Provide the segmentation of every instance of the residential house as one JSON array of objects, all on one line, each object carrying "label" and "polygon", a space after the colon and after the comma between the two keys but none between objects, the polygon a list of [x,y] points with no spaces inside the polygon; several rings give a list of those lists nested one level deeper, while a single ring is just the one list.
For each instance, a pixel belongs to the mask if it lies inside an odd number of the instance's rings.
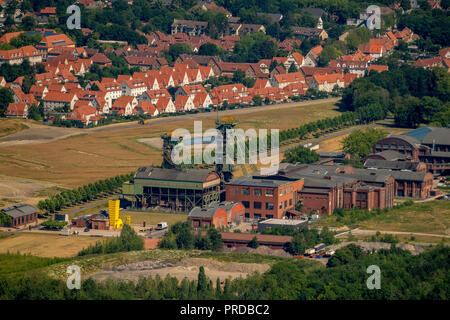
[{"label": "residential house", "polygon": [[69,110],[73,110],[75,103],[78,99],[77,95],[74,93],[65,93],[53,91],[49,91],[45,97],[43,99],[44,110],[47,112],[48,111],[53,111],[56,109],[54,108],[59,108],[63,109],[67,106]]},{"label": "residential house", "polygon": [[178,33],[185,33],[191,36],[198,36],[206,33],[206,29],[208,25],[208,22],[199,21],[187,20],[182,20],[174,19],[174,20],[171,27],[171,31],[172,35]]},{"label": "residential house", "polygon": [[331,74],[321,75],[317,74],[313,76],[309,83],[310,87],[313,88],[318,91],[332,92],[336,87],[339,88],[344,88],[345,86],[345,82],[344,77],[341,73],[337,73],[335,74]]},{"label": "residential house", "polygon": [[33,46],[26,46],[18,49],[6,50],[0,50],[0,65],[5,64],[13,65],[20,64],[26,59],[30,62],[31,66],[42,62],[43,58],[42,54]]},{"label": "residential house", "polygon": [[122,95],[128,96],[132,96],[137,97],[141,95],[148,89],[146,81],[140,80],[132,80],[128,81],[123,81],[121,85],[122,91]]},{"label": "residential house", "polygon": [[6,118],[7,117],[12,117],[27,118],[28,116],[29,111],[29,107],[27,103],[20,102],[18,103],[11,103],[9,104],[5,113]]},{"label": "residential house", "polygon": [[67,119],[70,120],[77,121],[81,121],[85,127],[91,124],[96,125],[97,125],[99,120],[100,120],[100,116],[97,109],[86,102],[84,102],[84,103],[74,108],[74,110],[68,114]]},{"label": "residential house", "polygon": [[318,28],[298,27],[296,26],[291,28],[293,36],[298,36],[307,39],[315,37],[319,37],[322,41],[328,38],[328,36],[327,32],[323,29]]},{"label": "residential house", "polygon": [[162,98],[167,98],[171,99],[171,96],[167,89],[160,89],[158,90],[147,90],[140,98],[141,101],[145,101],[145,100],[149,101],[154,105],[156,105],[159,99]]},{"label": "residential house", "polygon": [[131,96],[122,95],[121,97],[114,102],[111,111],[114,115],[115,114],[126,116],[132,115],[134,108],[137,106],[138,102],[136,98],[137,97]]},{"label": "residential house", "polygon": [[294,73],[289,73],[276,75],[270,79],[272,87],[283,88],[289,85],[289,84],[298,83],[305,83],[305,79],[302,73],[300,72],[296,72]]},{"label": "residential house", "polygon": [[173,113],[177,111],[173,102],[171,98],[169,97],[160,97],[155,105],[159,112],[160,113]]},{"label": "residential house", "polygon": [[189,111],[195,108],[195,106],[193,100],[190,96],[180,95],[179,94],[174,103],[175,107],[178,112],[183,111]]},{"label": "residential house", "polygon": [[180,95],[188,96],[192,98],[193,99],[197,93],[207,93],[206,89],[201,85],[190,85],[188,86],[183,86],[179,87],[177,91],[175,93],[175,100]]},{"label": "residential house", "polygon": [[138,104],[133,111],[134,113],[138,114],[149,115],[153,117],[156,117],[159,113],[158,109],[149,101],[147,100],[143,101],[142,101],[139,103]]},{"label": "residential house", "polygon": [[316,67],[318,64],[318,60],[321,53],[323,49],[323,47],[319,45],[320,46],[313,47],[308,53],[305,57],[304,62],[304,66]]},{"label": "residential house", "polygon": [[96,53],[89,59],[91,59],[93,63],[97,64],[102,67],[108,67],[112,66],[112,62],[105,54],[101,53]]}]

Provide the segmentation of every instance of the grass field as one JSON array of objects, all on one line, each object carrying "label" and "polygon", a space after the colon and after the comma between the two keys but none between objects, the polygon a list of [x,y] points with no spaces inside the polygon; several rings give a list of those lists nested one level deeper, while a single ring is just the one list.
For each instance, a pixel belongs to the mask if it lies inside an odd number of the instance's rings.
[{"label": "grass field", "polygon": [[[120,130],[99,130],[89,134],[82,134],[46,143],[5,146],[1,148],[0,159],[0,174],[18,179],[25,178],[34,179],[40,181],[50,182],[60,187],[71,188],[80,186],[100,179],[134,171],[140,166],[156,164],[160,164],[162,159],[161,152],[138,141],[142,138],[155,138],[166,132],[179,128],[193,129],[193,120],[179,119],[175,118],[169,122],[160,123],[156,122],[150,125]],[[249,109],[247,113],[240,114],[235,117],[239,127],[274,128],[282,129],[299,126],[304,123],[340,114],[334,103],[320,103],[316,104],[305,105],[279,110],[264,110],[264,107],[260,108]],[[215,125],[216,113],[211,113],[202,118],[204,130]]]},{"label": "grass field", "polygon": [[30,128],[25,124],[26,120],[20,119],[1,119],[0,122],[0,137],[2,137]]},{"label": "grass field", "polygon": [[394,210],[386,215],[370,219],[359,223],[360,228],[375,230],[386,230],[412,232],[441,234],[446,235],[450,235],[450,202],[446,201],[428,201],[430,202],[417,203],[409,207],[402,208],[398,210]]},{"label": "grass field", "polygon": [[[360,229],[364,229],[384,231],[397,231],[450,235],[450,202],[446,201],[427,201],[429,202],[417,203],[410,206],[397,209],[391,209],[388,213],[376,216],[367,220],[355,223]],[[340,227],[344,225],[337,221],[336,215],[332,215],[313,223],[317,226]]]},{"label": "grass field", "polygon": [[14,253],[29,254],[41,257],[69,257],[74,256],[82,249],[98,241],[99,238],[84,236],[61,236],[56,232],[53,234],[43,234],[35,233],[21,232],[4,238],[0,238],[0,253]]}]

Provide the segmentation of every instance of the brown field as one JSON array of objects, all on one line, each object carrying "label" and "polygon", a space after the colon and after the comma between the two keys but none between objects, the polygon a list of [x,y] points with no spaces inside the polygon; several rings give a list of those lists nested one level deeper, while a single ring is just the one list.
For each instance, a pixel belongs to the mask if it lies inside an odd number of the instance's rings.
[{"label": "brown field", "polygon": [[[342,150],[342,141],[351,133],[347,133],[340,136],[334,137],[321,141],[319,145],[320,147],[318,151],[337,152]],[[401,134],[405,132],[410,130],[411,129],[399,128],[389,125],[378,124],[373,126],[373,128],[380,129],[386,132],[386,134]]]},{"label": "brown field", "polygon": [[84,236],[61,236],[56,232],[53,234],[42,234],[36,233],[22,232],[5,238],[0,238],[0,253],[4,253],[8,252],[14,253],[19,252],[22,254],[29,254],[42,257],[69,257],[74,256],[82,249],[100,240],[99,238]]},{"label": "brown field", "polygon": [[[71,129],[70,134],[76,135],[44,143],[33,143],[25,145],[11,145],[1,147],[0,160],[0,174],[15,180],[21,180],[27,178],[49,183],[53,186],[71,188],[83,185],[100,179],[134,171],[140,166],[156,164],[160,164],[162,158],[159,150],[138,141],[138,139],[159,137],[162,133],[179,128],[185,128],[191,130],[193,125],[192,115],[189,119],[183,118],[158,119],[145,126],[138,126],[130,124],[125,124],[88,130]],[[330,116],[339,114],[334,102],[321,102],[291,106],[288,111],[286,106],[275,106],[238,110],[235,117],[239,127],[245,128],[254,127],[277,128],[281,129],[298,126],[304,123]],[[204,129],[213,126],[216,118],[216,113],[200,114]],[[277,109],[287,109],[282,111]]]},{"label": "brown field", "polygon": [[28,119],[28,121],[23,119],[1,119],[0,122],[0,137],[3,137],[8,135],[13,134],[18,132],[29,128],[30,127],[26,124],[30,122]]}]

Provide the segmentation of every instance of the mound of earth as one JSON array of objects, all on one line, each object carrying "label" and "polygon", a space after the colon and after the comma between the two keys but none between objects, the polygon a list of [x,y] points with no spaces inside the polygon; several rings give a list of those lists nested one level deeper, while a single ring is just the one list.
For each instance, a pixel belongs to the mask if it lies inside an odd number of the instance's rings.
[{"label": "mound of earth", "polygon": [[177,263],[173,263],[169,261],[158,260],[146,261],[107,268],[105,268],[100,272],[90,276],[95,280],[104,281],[109,279],[119,281],[131,281],[136,282],[141,277],[154,277],[158,276],[164,278],[168,275],[175,277],[181,280],[184,278],[191,280],[197,279],[200,266],[203,266],[207,277],[214,281],[218,278],[223,281],[227,278],[234,279],[240,277],[245,277],[255,272],[263,273],[271,268],[268,264],[245,263],[229,262],[222,262],[210,259],[200,258],[185,258]]}]

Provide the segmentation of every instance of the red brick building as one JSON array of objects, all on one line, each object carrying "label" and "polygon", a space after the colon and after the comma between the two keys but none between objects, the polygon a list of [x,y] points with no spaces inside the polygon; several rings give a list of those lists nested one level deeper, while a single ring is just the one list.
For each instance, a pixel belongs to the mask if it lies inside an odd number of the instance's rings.
[{"label": "red brick building", "polygon": [[224,202],[213,202],[209,204],[206,208],[195,207],[190,211],[189,216],[192,221],[192,225],[194,228],[209,227],[222,228],[226,227],[240,224],[244,219],[245,207],[240,203],[232,201],[228,201]]},{"label": "red brick building", "polygon": [[235,179],[226,185],[226,199],[234,201],[241,202],[245,208],[245,219],[258,219],[281,218],[287,210],[294,208],[297,201],[296,195],[298,190],[303,189],[303,179],[291,179],[286,177],[264,176],[248,176]]},{"label": "red brick building", "polygon": [[291,236],[264,235],[262,234],[239,233],[222,232],[220,234],[225,247],[231,248],[234,247],[247,247],[254,237],[256,237],[257,241],[260,246],[266,246],[272,249],[287,249],[289,244],[293,240]]},{"label": "red brick building", "polygon": [[392,135],[376,142],[373,148],[373,153],[379,153],[386,150],[394,150],[404,155],[407,160],[418,162],[423,162],[427,165],[427,170],[435,175],[448,175],[450,171],[450,128],[441,128],[428,126],[419,128],[400,135]]},{"label": "red brick building", "polygon": [[10,223],[3,226],[17,228],[29,224],[34,223],[38,221],[38,210],[33,206],[26,204],[19,205],[7,208],[1,210],[1,213],[10,217]]}]

